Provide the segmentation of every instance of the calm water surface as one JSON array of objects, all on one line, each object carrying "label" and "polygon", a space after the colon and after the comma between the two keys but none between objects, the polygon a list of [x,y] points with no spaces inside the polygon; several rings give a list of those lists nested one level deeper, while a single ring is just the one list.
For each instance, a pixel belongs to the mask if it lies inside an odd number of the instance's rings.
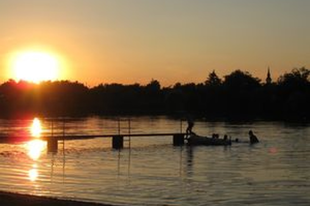
[{"label": "calm water surface", "polygon": [[[249,128],[253,130],[262,141],[258,144],[250,147],[247,143],[234,144],[229,147],[208,147],[204,146],[190,147],[172,147],[172,137],[133,137],[130,142],[125,141],[125,148],[120,151],[111,149],[111,140],[102,138],[61,142],[57,153],[48,153],[46,147],[46,143],[37,139],[27,142],[11,144],[5,143],[0,143],[0,190],[30,194],[56,197],[60,198],[121,205],[248,205],[310,205],[310,149],[309,145],[310,137],[310,125],[288,124],[276,122],[234,123],[197,121],[193,130],[198,134],[207,135],[218,133],[222,136],[226,134],[246,141]],[[179,120],[171,119],[164,117],[131,117],[130,123],[125,117],[118,123],[117,119],[93,117],[75,120],[67,120],[65,124],[60,121],[41,120],[43,132],[61,134],[64,127],[66,134],[140,133],[178,132],[185,129],[185,122],[181,125]],[[32,121],[0,120],[1,134],[27,134]]]}]

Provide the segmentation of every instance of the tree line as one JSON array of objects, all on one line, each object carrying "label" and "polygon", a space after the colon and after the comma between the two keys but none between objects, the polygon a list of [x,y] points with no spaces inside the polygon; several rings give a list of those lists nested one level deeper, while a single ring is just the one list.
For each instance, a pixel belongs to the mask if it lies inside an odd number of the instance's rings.
[{"label": "tree line", "polygon": [[159,81],[153,79],[147,85],[133,84],[125,85],[116,83],[108,84],[100,84],[90,88],[79,82],[63,81],[47,81],[37,84],[24,81],[18,81],[10,80],[0,85],[0,117],[19,117],[25,115],[66,116],[72,116],[124,114],[134,115],[145,114],[149,115],[156,114],[172,115],[189,113],[199,115],[207,118],[238,119],[258,118],[265,119],[310,120],[310,70],[303,68],[297,68],[282,75],[274,82],[268,77],[266,82],[252,76],[249,72],[237,70],[221,78],[214,71],[209,74],[203,83],[188,83],[184,84],[178,83],[168,87],[162,87]]}]

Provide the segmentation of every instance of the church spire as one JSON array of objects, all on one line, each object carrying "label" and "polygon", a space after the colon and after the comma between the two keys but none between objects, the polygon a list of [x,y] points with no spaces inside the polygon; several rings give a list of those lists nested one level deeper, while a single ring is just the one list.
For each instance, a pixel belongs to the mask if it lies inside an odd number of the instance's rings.
[{"label": "church spire", "polygon": [[271,84],[272,81],[270,73],[270,68],[268,67],[267,77],[266,80],[266,84]]}]

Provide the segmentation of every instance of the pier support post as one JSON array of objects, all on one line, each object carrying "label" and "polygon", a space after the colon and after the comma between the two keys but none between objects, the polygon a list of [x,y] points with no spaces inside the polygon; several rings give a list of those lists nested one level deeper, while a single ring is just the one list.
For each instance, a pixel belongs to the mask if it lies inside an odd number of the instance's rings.
[{"label": "pier support post", "polygon": [[117,136],[113,136],[112,139],[112,148],[115,149],[119,149],[123,148],[124,143],[123,145],[124,140],[123,136],[119,135],[115,135]]},{"label": "pier support post", "polygon": [[184,135],[182,134],[174,134],[173,137],[173,145],[176,146],[180,146],[184,145]]},{"label": "pier support post", "polygon": [[58,140],[55,138],[49,138],[47,141],[47,151],[53,153],[57,153],[58,149]]}]

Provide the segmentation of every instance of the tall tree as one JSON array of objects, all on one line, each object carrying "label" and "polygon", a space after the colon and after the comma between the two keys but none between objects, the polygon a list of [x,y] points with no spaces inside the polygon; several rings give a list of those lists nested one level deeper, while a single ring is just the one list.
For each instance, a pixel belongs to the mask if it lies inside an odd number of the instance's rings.
[{"label": "tall tree", "polygon": [[206,81],[205,80],[205,85],[208,86],[220,86],[222,83],[222,81],[215,72],[213,69],[213,72],[209,73],[209,75]]},{"label": "tall tree", "polygon": [[235,90],[249,90],[257,88],[260,86],[260,82],[261,80],[252,76],[250,73],[241,71],[242,70],[237,70],[226,76],[225,77],[224,84],[228,89]]}]

